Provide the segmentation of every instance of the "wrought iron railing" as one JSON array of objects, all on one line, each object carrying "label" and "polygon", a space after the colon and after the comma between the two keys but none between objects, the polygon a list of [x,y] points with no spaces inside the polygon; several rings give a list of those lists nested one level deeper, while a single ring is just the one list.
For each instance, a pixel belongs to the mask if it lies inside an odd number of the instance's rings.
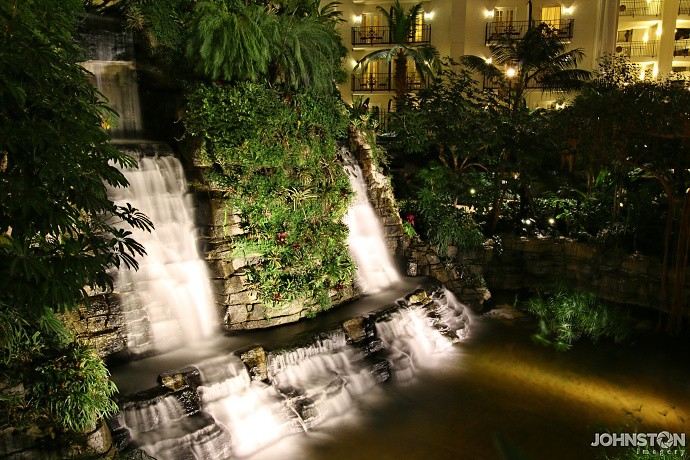
[{"label": "wrought iron railing", "polygon": [[690,40],[687,39],[683,40],[676,40],[674,46],[674,56],[690,56]]},{"label": "wrought iron railing", "polygon": [[[395,86],[392,73],[388,72],[381,72],[379,73],[368,73],[362,74],[356,73],[352,75],[352,79],[351,88],[353,92],[378,92],[395,91]],[[422,80],[419,75],[407,75],[407,90],[414,91],[427,87],[427,82]]]},{"label": "wrought iron railing", "polygon": [[[353,46],[373,46],[388,45],[393,43],[391,36],[390,26],[357,26],[351,28],[351,40]],[[408,44],[425,44],[431,42],[431,25],[427,24],[416,26],[408,38]]]},{"label": "wrought iron railing", "polygon": [[616,52],[630,58],[633,57],[656,57],[658,54],[658,40],[651,40],[649,41],[639,41],[617,42],[616,47]]},{"label": "wrought iron railing", "polygon": [[678,14],[681,15],[690,15],[690,0],[680,0]]},{"label": "wrought iron railing", "polygon": [[620,0],[619,10],[620,16],[659,16],[661,13],[661,0]]},{"label": "wrought iron railing", "polygon": [[[518,40],[522,39],[529,28],[529,21],[513,21],[511,22],[500,21],[496,22],[490,22],[486,24],[485,31],[485,43],[495,42],[503,38],[508,38]],[[533,20],[531,25],[536,26],[541,24],[545,24],[549,26],[557,37],[562,40],[571,40],[573,37],[573,31],[574,19],[563,19],[561,20],[549,20],[545,21]]]}]

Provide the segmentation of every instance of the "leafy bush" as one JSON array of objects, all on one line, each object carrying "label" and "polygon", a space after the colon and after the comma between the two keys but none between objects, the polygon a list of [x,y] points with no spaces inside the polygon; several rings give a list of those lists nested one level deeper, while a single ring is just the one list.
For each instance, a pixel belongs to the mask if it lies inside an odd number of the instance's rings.
[{"label": "leafy bush", "polygon": [[345,135],[348,121],[344,105],[337,98],[330,96],[317,96],[308,91],[285,94],[266,85],[246,82],[232,87],[218,84],[200,85],[190,94],[186,123],[187,129],[201,144],[200,155],[211,167],[207,177],[212,183],[229,191],[227,201],[230,211],[240,211],[246,233],[232,238],[236,250],[234,256],[257,255],[262,263],[249,267],[248,278],[260,292],[262,301],[269,306],[304,298],[315,298],[324,309],[331,305],[329,291],[351,283],[354,267],[346,245],[348,231],[342,220],[347,210],[351,192],[348,179],[338,159],[337,138]]},{"label": "leafy bush", "polygon": [[539,318],[539,330],[533,337],[535,341],[544,345],[552,346],[560,351],[565,351],[571,348],[572,344],[585,337],[595,341],[602,337],[609,337],[618,342],[624,339],[627,334],[627,315],[598,299],[596,294],[580,290],[560,287],[554,290],[538,293],[526,303],[527,311]]},{"label": "leafy bush", "polygon": [[441,255],[445,254],[449,246],[456,246],[461,250],[469,250],[477,248],[483,243],[484,237],[468,208],[461,208],[457,206],[459,196],[470,196],[469,187],[463,191],[458,183],[453,180],[452,172],[441,166],[432,166],[421,171],[417,175],[419,182],[410,200],[403,203],[403,209],[406,215],[414,216],[416,228],[422,237],[439,248]]}]

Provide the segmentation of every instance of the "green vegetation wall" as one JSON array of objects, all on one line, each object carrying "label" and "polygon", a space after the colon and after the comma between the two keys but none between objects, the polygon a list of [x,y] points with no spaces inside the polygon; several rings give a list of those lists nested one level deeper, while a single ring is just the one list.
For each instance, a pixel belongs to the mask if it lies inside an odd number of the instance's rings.
[{"label": "green vegetation wall", "polygon": [[285,92],[265,84],[246,82],[231,86],[222,84],[200,84],[190,91],[186,115],[187,134],[195,140],[195,162],[202,165],[204,182],[219,195],[212,202],[215,224],[222,230],[214,235],[208,258],[222,265],[227,276],[221,283],[223,302],[227,311],[225,325],[231,329],[265,327],[295,320],[328,309],[339,299],[351,292],[354,268],[346,243],[348,231],[343,221],[352,193],[338,153],[338,140],[345,136],[348,124],[347,111],[336,96],[318,96],[306,90]]}]

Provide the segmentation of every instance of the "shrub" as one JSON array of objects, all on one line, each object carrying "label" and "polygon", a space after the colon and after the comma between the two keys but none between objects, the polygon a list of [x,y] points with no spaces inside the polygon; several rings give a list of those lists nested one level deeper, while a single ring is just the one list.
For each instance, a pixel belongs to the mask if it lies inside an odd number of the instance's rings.
[{"label": "shrub", "polygon": [[354,267],[346,245],[348,231],[342,220],[347,210],[351,193],[348,179],[338,159],[338,136],[344,136],[348,122],[344,105],[336,97],[318,96],[307,90],[283,94],[278,89],[262,84],[246,82],[232,87],[218,84],[200,85],[190,94],[186,125],[189,133],[201,143],[200,155],[211,167],[207,177],[212,183],[228,190],[227,205],[231,212],[240,211],[246,233],[232,238],[236,256],[256,254],[262,263],[250,267],[247,276],[259,292],[264,304],[276,306],[296,299],[313,298],[325,309],[331,305],[329,291],[351,283]]},{"label": "shrub", "polygon": [[596,294],[581,290],[559,287],[553,290],[538,293],[526,303],[527,311],[539,318],[539,330],[533,337],[535,341],[544,345],[552,346],[560,351],[565,351],[571,348],[572,344],[584,337],[589,338],[594,341],[602,337],[609,337],[618,342],[624,339],[627,334],[627,316],[611,306],[601,301]]}]

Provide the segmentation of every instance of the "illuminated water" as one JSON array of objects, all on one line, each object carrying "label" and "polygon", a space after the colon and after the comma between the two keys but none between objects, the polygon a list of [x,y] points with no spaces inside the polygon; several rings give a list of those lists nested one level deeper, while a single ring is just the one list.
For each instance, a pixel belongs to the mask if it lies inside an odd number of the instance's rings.
[{"label": "illuminated water", "polygon": [[355,159],[346,151],[342,151],[342,155],[345,161],[345,168],[355,195],[353,202],[345,217],[345,221],[350,231],[348,238],[348,245],[357,267],[357,274],[359,283],[363,291],[368,293],[377,292],[387,288],[400,280],[400,276],[394,265],[386,244],[382,226],[369,200],[362,170]]}]

